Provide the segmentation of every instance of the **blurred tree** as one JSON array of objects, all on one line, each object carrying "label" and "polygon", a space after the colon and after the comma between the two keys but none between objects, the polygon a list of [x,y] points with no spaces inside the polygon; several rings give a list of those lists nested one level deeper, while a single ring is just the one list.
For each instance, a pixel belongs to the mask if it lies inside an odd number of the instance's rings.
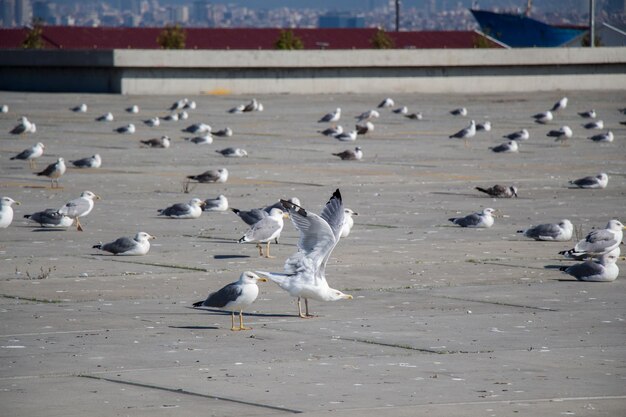
[{"label": "blurred tree", "polygon": [[167,25],[159,35],[157,39],[157,43],[164,49],[184,49],[186,40],[186,33],[184,29],[182,29],[180,25],[176,24],[177,25]]},{"label": "blurred tree", "polygon": [[24,40],[22,43],[22,47],[26,49],[41,49],[45,47],[45,44],[43,38],[43,22],[39,19],[33,19],[32,24],[31,24]]},{"label": "blurred tree", "polygon": [[302,40],[298,37],[294,35],[293,31],[289,30],[281,30],[279,37],[275,44],[276,49],[283,50],[300,50],[305,49]]},{"label": "blurred tree", "polygon": [[383,30],[379,28],[372,38],[370,39],[370,43],[374,49],[392,49],[395,47],[395,43],[393,39]]}]

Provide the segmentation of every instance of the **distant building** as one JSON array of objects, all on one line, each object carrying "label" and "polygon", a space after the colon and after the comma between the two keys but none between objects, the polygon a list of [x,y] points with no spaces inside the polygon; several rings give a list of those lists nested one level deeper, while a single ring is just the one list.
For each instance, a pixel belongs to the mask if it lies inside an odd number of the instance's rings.
[{"label": "distant building", "polygon": [[318,22],[318,28],[365,28],[365,22],[363,17],[357,16],[347,13],[328,13],[319,17]]},{"label": "distant building", "polygon": [[33,9],[32,13],[33,15],[33,19],[41,20],[47,24],[54,25],[58,23],[55,14],[55,5],[47,1],[34,1],[33,4]]},{"label": "distant building", "polygon": [[622,14],[626,12],[626,0],[607,0],[606,9],[607,13],[612,14]]},{"label": "distant building", "polygon": [[7,27],[11,27],[15,25],[15,0],[0,0],[0,11],[1,15],[0,15],[2,22],[3,26]]},{"label": "distant building", "polygon": [[32,18],[31,1],[29,0],[15,0],[15,26],[23,26],[31,23]]}]

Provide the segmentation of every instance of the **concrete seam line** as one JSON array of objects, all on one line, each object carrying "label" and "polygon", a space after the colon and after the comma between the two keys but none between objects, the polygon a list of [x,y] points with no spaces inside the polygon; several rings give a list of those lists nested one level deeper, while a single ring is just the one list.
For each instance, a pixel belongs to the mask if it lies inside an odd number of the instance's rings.
[{"label": "concrete seam line", "polygon": [[239,404],[246,405],[297,414],[303,411],[276,406],[258,403],[211,395],[198,393],[178,388],[172,388],[155,385],[110,378],[95,376],[96,375],[80,374],[77,377],[122,384],[138,387],[159,390],[175,393],[215,400],[220,400]]}]

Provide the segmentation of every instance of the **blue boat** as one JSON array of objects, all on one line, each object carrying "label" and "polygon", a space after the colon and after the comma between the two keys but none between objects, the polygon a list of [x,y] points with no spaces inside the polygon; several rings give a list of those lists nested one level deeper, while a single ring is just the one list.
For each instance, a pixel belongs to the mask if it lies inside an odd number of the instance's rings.
[{"label": "blue boat", "polygon": [[483,33],[510,47],[556,47],[561,46],[567,43],[586,32],[589,28],[582,26],[562,26],[550,25],[531,18],[523,14],[516,14],[498,13],[471,9],[470,11],[479,24]]}]

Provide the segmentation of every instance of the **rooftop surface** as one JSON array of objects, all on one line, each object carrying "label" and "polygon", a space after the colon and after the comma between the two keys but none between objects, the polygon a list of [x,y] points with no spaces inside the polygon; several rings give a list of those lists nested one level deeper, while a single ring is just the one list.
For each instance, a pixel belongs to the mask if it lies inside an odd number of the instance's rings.
[{"label": "rooftop surface", "polygon": [[[382,109],[374,131],[348,144],[320,135],[319,117],[341,106],[341,125],[350,130],[358,113],[374,108],[384,97],[368,95],[261,96],[265,111],[230,115],[227,110],[253,97],[196,96],[197,107],[186,121],[164,122],[157,128],[146,127],[141,120],[168,114],[170,104],[181,97],[0,93],[0,102],[11,107],[0,119],[0,193],[20,201],[12,226],[0,230],[0,414],[8,416],[278,416],[299,413],[309,416],[537,416],[552,415],[617,416],[626,411],[626,314],[624,274],[613,283],[583,283],[559,272],[558,267],[573,264],[557,254],[575,243],[534,242],[515,232],[528,226],[569,218],[582,235],[614,218],[626,219],[626,127],[618,110],[625,105],[626,92],[556,92],[546,93],[460,96],[446,95],[397,95],[396,105],[423,112],[423,121],[411,120]],[[282,271],[284,260],[296,251],[297,232],[288,221],[278,245],[272,245],[273,259],[260,258],[253,244],[237,244],[247,227],[233,212],[205,213],[196,221],[157,218],[157,209],[180,202],[226,194],[232,208],[249,209],[297,195],[306,209],[318,213],[336,188],[340,188],[346,206],[358,212],[352,233],[336,247],[326,269],[329,284],[355,297],[334,303],[310,302],[315,319],[298,319],[294,299],[272,283],[261,283],[259,297],[244,317],[252,331],[231,332],[228,312],[191,309],[191,304],[239,277],[244,270]],[[91,214],[81,220],[86,231],[42,231],[22,216],[61,205],[89,189],[102,197]],[[38,170],[60,157],[73,161],[99,152],[103,161],[100,170],[70,169],[60,180],[61,189],[50,189],[49,180],[35,176],[26,163],[8,158],[39,141],[47,145]],[[115,257],[91,248],[94,244],[132,235],[142,230],[158,237],[146,257]],[[181,129],[195,122],[209,123],[215,131],[230,125],[235,134],[229,139],[215,137],[211,145],[195,145],[183,140]],[[601,145],[585,138],[598,132],[584,131],[578,112],[594,108],[617,139]],[[500,210],[492,229],[457,228],[446,219],[487,208]],[[184,194],[184,176],[226,166],[231,174],[226,184],[192,184]],[[503,142],[502,135],[526,127],[531,139],[521,143],[519,154],[493,154],[488,148]],[[568,189],[568,180],[607,171],[610,182],[605,190]],[[447,137],[467,125],[470,119],[493,122],[492,132],[479,132],[468,144]],[[550,107],[565,94],[570,104],[550,125],[533,124],[530,116]],[[473,189],[498,183],[519,187],[519,198],[494,200]],[[37,124],[37,134],[19,139],[7,133],[23,114]],[[570,124],[575,136],[563,147],[546,136],[547,130]],[[165,135],[172,137],[170,149],[143,149],[138,141]],[[363,148],[363,161],[342,161],[331,155],[358,145]],[[230,146],[246,148],[249,158],[227,159],[214,151]],[[133,121],[138,129],[134,135],[118,135],[113,129]],[[448,111],[461,106],[468,107],[469,117],[453,117]],[[93,119],[111,110],[116,121],[98,124]],[[89,105],[88,113],[74,113],[68,109],[83,102]],[[140,114],[125,113],[124,108],[138,103]]]}]

